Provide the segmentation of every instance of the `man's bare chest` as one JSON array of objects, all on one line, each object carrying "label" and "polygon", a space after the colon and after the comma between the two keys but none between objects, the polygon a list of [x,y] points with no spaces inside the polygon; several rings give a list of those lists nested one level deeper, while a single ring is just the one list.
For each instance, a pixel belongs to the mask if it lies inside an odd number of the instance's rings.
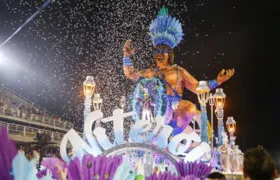
[{"label": "man's bare chest", "polygon": [[173,70],[166,70],[162,71],[162,73],[164,76],[167,82],[171,84],[175,84],[179,81],[178,80],[180,81],[180,77],[179,77],[180,75],[177,70],[171,69]]}]

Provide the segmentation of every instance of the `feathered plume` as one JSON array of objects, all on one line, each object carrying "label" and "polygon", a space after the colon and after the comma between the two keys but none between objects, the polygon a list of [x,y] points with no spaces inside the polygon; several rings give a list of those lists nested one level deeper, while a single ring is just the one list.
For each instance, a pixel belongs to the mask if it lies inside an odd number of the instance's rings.
[{"label": "feathered plume", "polygon": [[172,175],[170,172],[166,172],[162,173],[161,172],[157,175],[158,174],[154,172],[153,174],[145,178],[145,180],[181,180],[183,179],[179,176]]},{"label": "feathered plume", "polygon": [[36,160],[34,159],[30,160],[32,161],[27,160],[27,159],[24,154],[20,153],[18,153],[15,157],[12,162],[13,178],[15,180],[36,180],[38,179],[36,176],[37,169],[36,168]]},{"label": "feathered plume", "polygon": [[[193,175],[189,175],[187,176],[183,177],[179,180],[201,180],[201,179]],[[203,177],[203,179],[204,179],[204,178]]]},{"label": "feathered plume", "polygon": [[[74,158],[76,159],[71,160],[69,164],[68,177],[69,180],[73,180],[78,179],[76,180],[80,179],[83,179],[83,174],[81,168],[81,163],[79,159],[78,158]],[[86,168],[85,171],[84,173],[86,173]]]},{"label": "feathered plume", "polygon": [[40,171],[38,171],[36,175],[38,179],[42,179],[43,177],[48,175],[48,169],[44,169]]},{"label": "feathered plume", "polygon": [[168,16],[168,9],[165,7],[164,7],[159,11],[158,16],[164,16],[164,15]]},{"label": "feathered plume", "polygon": [[8,180],[12,180],[12,175],[11,177],[12,169],[12,161],[15,156],[16,156],[17,152],[16,146],[15,146],[14,142],[10,140],[8,136],[7,130],[6,128],[2,128],[0,131],[0,148],[1,146],[0,153],[0,177],[3,179]]},{"label": "feathered plume", "polygon": [[212,167],[204,163],[200,162],[190,162],[186,163],[182,162],[180,162],[175,165],[177,170],[181,176],[186,177],[191,175],[196,177],[199,178],[203,179],[207,177],[207,175],[211,172],[212,168]]},{"label": "feathered plume", "polygon": [[150,34],[152,42],[154,46],[161,44],[165,44],[173,48],[178,45],[183,38],[183,32],[181,23],[175,18],[168,15],[168,9],[164,7],[160,10],[160,11],[156,19],[154,19],[150,25]]},{"label": "feathered plume", "polygon": [[63,168],[63,169],[67,168],[67,164],[63,162],[57,158],[47,158],[49,159],[44,159],[41,164],[45,169],[37,173],[37,177],[41,177],[42,179],[43,175],[47,175],[48,173],[46,172],[50,172],[50,175],[51,173],[53,179],[59,180],[60,178],[59,173],[58,175],[58,170],[57,165],[61,165],[59,166]]},{"label": "feathered plume", "polygon": [[113,180],[113,178],[115,174],[117,169],[120,165],[122,163],[122,159],[119,157],[112,157],[100,156],[94,157],[91,155],[84,155],[81,163],[78,158],[70,161],[68,172],[68,179],[71,180],[79,180],[77,179],[88,180],[96,179],[101,180]]}]

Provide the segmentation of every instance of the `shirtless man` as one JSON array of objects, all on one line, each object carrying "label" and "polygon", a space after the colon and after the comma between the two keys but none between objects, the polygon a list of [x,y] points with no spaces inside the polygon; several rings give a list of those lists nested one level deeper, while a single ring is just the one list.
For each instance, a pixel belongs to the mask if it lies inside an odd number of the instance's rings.
[{"label": "shirtless man", "polygon": [[[168,106],[166,112],[167,117],[166,123],[170,123],[174,130],[175,134],[178,134],[182,132],[190,122],[195,113],[196,109],[195,105],[191,102],[186,100],[182,100],[182,97],[184,89],[185,88],[191,91],[196,94],[196,89],[198,85],[198,81],[185,69],[173,63],[174,59],[173,50],[166,45],[158,45],[155,49],[155,58],[157,67],[153,68],[149,68],[144,70],[136,70],[132,65],[128,66],[123,66],[124,73],[127,77],[131,79],[136,80],[141,77],[147,78],[151,78],[155,76],[159,77],[161,79],[165,79],[167,83],[165,83],[167,96],[168,100]],[[228,80],[234,73],[234,69],[229,70],[222,70],[218,75],[216,80],[219,85]],[[127,40],[125,44],[123,49],[124,57],[129,57],[135,52],[135,48],[130,48],[131,40]],[[172,108],[173,112],[169,112],[172,110],[169,108]]]},{"label": "shirtless man", "polygon": [[[163,7],[160,11],[156,19],[151,22],[150,29],[151,40],[154,46],[154,55],[156,63],[156,67],[152,67],[144,70],[138,70],[134,69],[132,61],[130,58],[135,52],[136,48],[131,48],[131,40],[126,40],[123,50],[123,66],[124,74],[129,78],[135,80],[139,79],[140,77],[151,78],[155,76],[159,78],[163,81],[166,88],[167,107],[165,114],[165,123],[171,125],[173,128],[173,136],[182,132],[190,122],[196,111],[195,105],[189,101],[183,100],[182,99],[184,88],[189,90],[196,94],[196,89],[198,85],[198,81],[186,70],[178,65],[174,64],[174,57],[173,48],[178,45],[182,38],[183,34],[182,27],[178,20],[168,15],[168,8]],[[223,69],[218,75],[216,79],[207,82],[211,90],[213,89],[227,80],[232,77],[234,73],[234,69],[226,70]]]}]

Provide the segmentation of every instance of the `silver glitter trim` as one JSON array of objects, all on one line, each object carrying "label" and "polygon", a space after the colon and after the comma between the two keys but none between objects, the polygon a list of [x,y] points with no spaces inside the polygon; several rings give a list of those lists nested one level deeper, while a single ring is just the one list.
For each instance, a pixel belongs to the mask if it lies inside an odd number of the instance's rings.
[{"label": "silver glitter trim", "polygon": [[181,159],[155,146],[150,144],[136,143],[130,143],[126,144],[118,145],[114,147],[103,152],[104,154],[108,156],[118,154],[121,152],[125,151],[134,150],[148,151],[152,151],[164,156],[174,165],[178,162],[182,160]]},{"label": "silver glitter trim", "polygon": [[[178,157],[174,156],[171,154],[151,144],[139,143],[130,143],[126,144],[118,145],[114,147],[103,152],[106,156],[115,155],[121,154],[122,152],[135,151],[145,151],[145,153],[151,152],[155,152],[160,155],[163,156],[168,159],[171,164],[172,162],[173,168],[172,168],[178,175],[175,164],[180,161],[181,161]],[[144,176],[148,176],[152,174],[153,172],[153,163],[151,162],[146,162],[144,165]]]}]

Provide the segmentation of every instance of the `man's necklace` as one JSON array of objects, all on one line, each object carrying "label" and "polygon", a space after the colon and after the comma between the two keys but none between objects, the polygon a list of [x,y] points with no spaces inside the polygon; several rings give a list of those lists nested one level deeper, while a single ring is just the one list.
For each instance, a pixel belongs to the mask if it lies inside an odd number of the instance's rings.
[{"label": "man's necklace", "polygon": [[160,70],[163,69],[164,69],[176,66],[176,64],[172,64],[174,65],[169,65],[159,68]]},{"label": "man's necklace", "polygon": [[[174,90],[170,85],[170,87],[173,91],[177,91],[176,90],[180,82],[180,74],[179,67],[177,67],[177,80]],[[161,71],[163,69],[170,67],[176,66],[178,65],[175,64],[171,65],[165,66],[159,69],[159,70],[161,74],[162,78],[165,78]]]}]

